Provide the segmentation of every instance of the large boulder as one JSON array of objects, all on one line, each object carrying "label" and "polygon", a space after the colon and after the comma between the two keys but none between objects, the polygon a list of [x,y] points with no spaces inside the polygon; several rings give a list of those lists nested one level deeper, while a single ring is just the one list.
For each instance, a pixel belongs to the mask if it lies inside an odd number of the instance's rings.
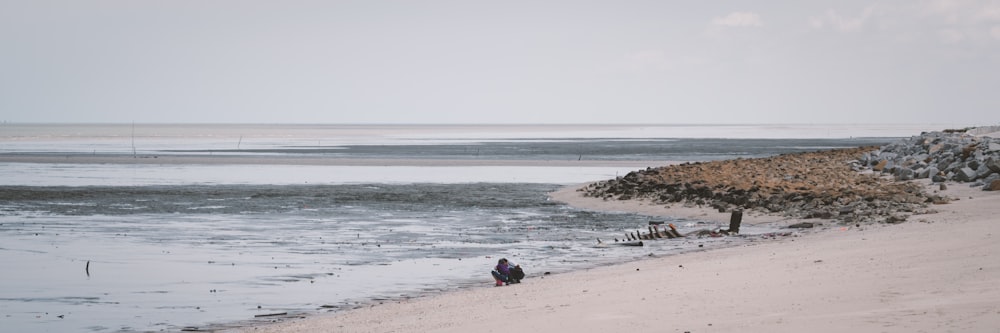
[{"label": "large boulder", "polygon": [[923,170],[918,174],[918,178],[923,179],[929,178],[938,174],[939,170],[935,167],[931,166]]},{"label": "large boulder", "polygon": [[931,176],[932,182],[939,183],[945,182],[947,179],[947,177],[939,174],[938,174]]},{"label": "large boulder", "polygon": [[985,162],[985,164],[988,168],[994,172],[999,173],[1000,173],[1000,159],[993,157],[989,157]]},{"label": "large boulder", "polygon": [[976,179],[983,179],[990,175],[995,173],[985,165],[980,165],[980,166],[977,170],[976,168],[977,175]]},{"label": "large boulder", "polygon": [[988,191],[1000,191],[1000,179],[999,179],[991,181],[984,186],[983,190]]},{"label": "large boulder", "polygon": [[977,175],[976,171],[967,167],[963,167],[956,170],[955,174],[953,179],[957,181],[963,182],[967,182],[975,180]]},{"label": "large boulder", "polygon": [[981,164],[980,160],[974,159],[970,159],[966,165],[968,167],[974,170],[979,169],[979,168]]},{"label": "large boulder", "polygon": [[990,141],[987,147],[987,151],[994,152],[1000,151],[1000,142],[996,142]]},{"label": "large boulder", "polygon": [[940,159],[936,167],[940,170],[948,170],[948,166],[953,162],[953,159],[949,158],[943,158],[941,159]]}]

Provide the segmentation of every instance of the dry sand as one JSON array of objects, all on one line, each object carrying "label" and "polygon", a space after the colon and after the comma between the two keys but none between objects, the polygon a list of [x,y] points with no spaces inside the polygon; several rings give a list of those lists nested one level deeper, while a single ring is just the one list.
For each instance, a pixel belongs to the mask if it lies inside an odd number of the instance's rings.
[{"label": "dry sand", "polygon": [[[952,184],[945,194],[962,199],[936,208],[940,213],[914,216],[902,224],[836,228],[799,237],[789,237],[742,246],[644,260],[566,274],[528,277],[521,285],[479,288],[268,325],[242,328],[236,331],[253,332],[768,332],[1000,332],[1000,230],[1000,193],[975,190],[963,184]],[[729,216],[691,209],[665,210],[638,202],[614,203],[579,197],[566,190],[555,197],[577,206],[598,209],[638,211],[649,214],[696,216],[718,220]],[[773,217],[746,216],[747,224]]]}]

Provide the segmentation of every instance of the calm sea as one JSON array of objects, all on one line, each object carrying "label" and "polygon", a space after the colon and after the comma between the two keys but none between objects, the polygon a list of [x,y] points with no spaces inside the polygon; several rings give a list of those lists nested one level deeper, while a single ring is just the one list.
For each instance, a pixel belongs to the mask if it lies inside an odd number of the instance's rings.
[{"label": "calm sea", "polygon": [[[675,162],[763,156],[792,152],[880,144],[941,127],[929,125],[745,126],[540,125],[534,126],[420,125],[112,125],[0,124],[0,268],[0,324],[4,331],[160,331],[248,324],[257,315],[335,311],[451,290],[492,286],[489,270],[501,256],[525,266],[528,283],[543,272],[558,273],[706,247],[724,246],[743,239],[686,239],[650,243],[644,247],[595,247],[596,237],[609,239],[646,226],[650,217],[632,214],[586,211],[550,201],[546,194],[567,185],[612,178],[640,168]],[[668,219],[687,230],[718,227],[703,221]],[[746,237],[773,231],[766,226],[745,230]]]}]

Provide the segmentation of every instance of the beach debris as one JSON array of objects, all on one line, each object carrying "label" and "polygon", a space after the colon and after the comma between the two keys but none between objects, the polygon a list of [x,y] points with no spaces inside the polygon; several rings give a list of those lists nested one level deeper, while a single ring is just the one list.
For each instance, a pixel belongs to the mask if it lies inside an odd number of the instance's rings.
[{"label": "beach debris", "polygon": [[90,275],[89,270],[90,261],[88,260],[86,264],[85,269],[86,274],[89,278]]},{"label": "beach debris", "polygon": [[886,223],[895,224],[904,222],[907,218],[907,215],[895,214],[890,216],[885,220]]},{"label": "beach debris", "polygon": [[683,235],[678,232],[673,224],[668,224],[668,229],[662,230],[658,227],[663,224],[663,222],[657,221],[650,221],[647,234],[637,229],[635,232],[629,232],[625,234],[625,238],[620,244],[618,239],[616,237],[615,240],[617,245],[642,246],[643,244],[640,240],[653,240],[666,238],[669,239],[683,237]]},{"label": "beach debris", "polygon": [[285,316],[287,315],[287,312],[282,312],[278,313],[260,314],[254,316],[255,318],[266,317]]},{"label": "beach debris", "polygon": [[814,227],[814,223],[808,222],[800,222],[802,223],[798,223],[790,225],[787,228],[797,229],[812,228]]}]

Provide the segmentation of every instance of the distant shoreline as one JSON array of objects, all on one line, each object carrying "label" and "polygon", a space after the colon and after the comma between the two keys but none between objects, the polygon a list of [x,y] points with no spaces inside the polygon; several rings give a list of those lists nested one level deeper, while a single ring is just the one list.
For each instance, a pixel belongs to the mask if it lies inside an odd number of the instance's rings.
[{"label": "distant shoreline", "polygon": [[89,154],[71,153],[67,154],[51,153],[38,154],[20,153],[0,154],[0,163],[78,164],[165,165],[299,165],[322,166],[427,166],[440,167],[453,166],[457,167],[470,166],[517,166],[540,167],[629,167],[644,168],[650,166],[670,165],[680,163],[679,161],[621,160],[540,160],[516,159],[468,159],[374,158],[301,157],[282,156],[278,158],[265,156],[225,155],[206,156],[202,155],[156,155],[142,154],[135,157],[123,154]]}]

